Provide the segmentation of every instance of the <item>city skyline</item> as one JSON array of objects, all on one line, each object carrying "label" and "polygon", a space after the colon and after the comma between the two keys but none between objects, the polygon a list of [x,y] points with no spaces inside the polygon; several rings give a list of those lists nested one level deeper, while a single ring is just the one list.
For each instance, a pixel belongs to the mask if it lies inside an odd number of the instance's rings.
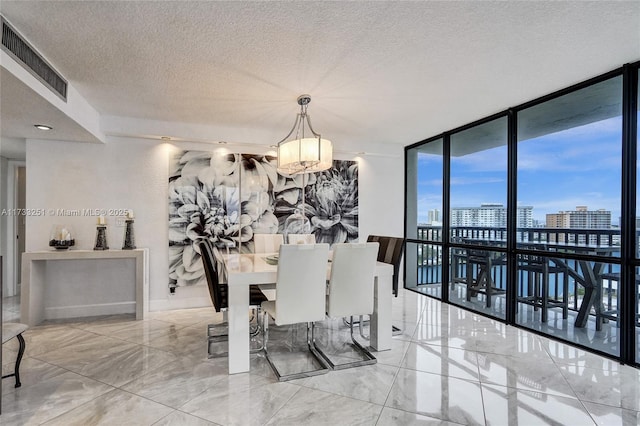
[{"label": "city skyline", "polygon": [[[518,211],[516,215],[518,228],[550,227],[555,228],[574,228],[605,229],[615,227],[611,219],[611,212],[604,209],[591,210],[586,206],[577,206],[573,209],[551,213],[547,213],[545,222],[541,222],[532,218],[533,206],[518,206]],[[450,220],[450,226],[455,227],[476,226],[481,227],[506,227],[506,206],[499,204],[484,203],[480,206],[472,206],[451,208],[452,212]],[[439,209],[428,210],[428,222],[419,222],[417,225],[442,226],[441,213]]]},{"label": "city skyline", "polygon": [[[579,206],[589,206],[590,210],[604,209],[610,211],[615,225],[620,215],[621,171],[621,145],[622,129],[621,116],[608,119],[518,142],[518,206],[533,206],[532,219],[540,223],[546,223],[546,214],[572,210]],[[507,188],[507,151],[506,142],[500,146],[459,157],[451,157],[451,186],[450,201],[452,209],[485,204],[506,204]],[[442,208],[442,156],[422,153],[418,156],[418,223],[427,223],[429,210]]]}]

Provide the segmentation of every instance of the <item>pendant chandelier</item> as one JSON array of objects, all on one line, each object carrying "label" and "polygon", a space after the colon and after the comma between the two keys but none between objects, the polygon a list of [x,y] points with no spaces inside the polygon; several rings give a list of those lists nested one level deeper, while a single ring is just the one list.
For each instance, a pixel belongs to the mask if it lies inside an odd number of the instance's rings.
[{"label": "pendant chandelier", "polygon": [[298,113],[292,129],[283,140],[278,143],[277,152],[278,156],[277,171],[283,174],[292,175],[317,172],[329,169],[332,165],[332,145],[331,141],[321,138],[321,135],[313,130],[307,110],[309,104],[311,100],[310,95],[302,95],[297,98],[297,101],[300,106],[300,112]]}]

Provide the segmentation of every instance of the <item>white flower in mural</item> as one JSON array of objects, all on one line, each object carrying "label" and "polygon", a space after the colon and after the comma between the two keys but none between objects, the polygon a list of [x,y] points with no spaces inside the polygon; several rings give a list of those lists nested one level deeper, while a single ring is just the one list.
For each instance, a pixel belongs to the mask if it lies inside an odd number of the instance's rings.
[{"label": "white flower in mural", "polygon": [[[304,206],[305,214],[318,241],[331,243],[355,240],[358,236],[357,227],[358,216],[357,167],[353,161],[339,161],[334,163],[334,168],[326,172],[305,175],[285,176],[276,173],[276,158],[266,156],[233,154],[219,155],[210,152],[192,151],[181,151],[174,157],[169,176],[169,270],[171,288],[206,283],[197,242],[205,238],[218,247],[233,245],[232,251],[253,251],[253,233],[282,233],[286,221]],[[222,274],[221,259],[218,258],[218,272]]]},{"label": "white flower in mural", "polygon": [[170,263],[170,282],[176,286],[191,285],[196,284],[202,280],[204,276],[197,246],[197,242],[201,239],[207,239],[213,243],[234,245],[237,239],[242,222],[239,211],[237,189],[232,188],[220,187],[210,190],[204,187],[184,186],[179,179],[169,185],[169,244],[173,249],[174,254]]},{"label": "white flower in mural", "polygon": [[346,162],[341,162],[333,168],[321,173],[318,178],[316,183],[309,191],[309,197],[315,201],[310,208],[312,231],[316,236],[316,241],[331,243],[329,244],[354,241],[358,236],[358,186],[357,167]]}]

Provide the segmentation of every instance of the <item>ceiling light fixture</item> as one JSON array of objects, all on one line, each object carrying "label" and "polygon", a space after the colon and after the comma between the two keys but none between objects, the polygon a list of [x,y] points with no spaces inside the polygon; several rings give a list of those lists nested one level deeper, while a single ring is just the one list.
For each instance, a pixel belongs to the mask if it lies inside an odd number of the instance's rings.
[{"label": "ceiling light fixture", "polygon": [[[311,125],[307,109],[312,97],[308,95],[302,95],[297,98],[297,102],[300,106],[300,111],[297,115],[294,125],[290,132],[277,145],[277,152],[278,158],[277,169],[280,173],[291,175],[316,172],[328,169],[332,166],[332,142],[326,139],[322,139],[320,134],[315,132]],[[309,128],[305,136],[305,127]],[[293,135],[294,139],[288,140]]]},{"label": "ceiling light fixture", "polygon": [[163,136],[162,135],[161,140],[166,141],[170,141],[171,139],[172,138],[167,136]]},{"label": "ceiling light fixture", "polygon": [[218,141],[218,144],[227,144],[227,142],[225,141]]},{"label": "ceiling light fixture", "polygon": [[42,124],[34,124],[34,128],[35,127],[40,130],[47,131],[47,130],[51,130],[54,129],[50,126]]}]

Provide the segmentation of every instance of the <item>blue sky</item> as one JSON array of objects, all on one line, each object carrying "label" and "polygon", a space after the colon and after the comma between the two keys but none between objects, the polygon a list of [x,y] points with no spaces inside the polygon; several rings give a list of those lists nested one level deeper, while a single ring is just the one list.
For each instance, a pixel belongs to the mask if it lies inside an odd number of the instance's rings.
[{"label": "blue sky", "polygon": [[[617,225],[620,213],[621,163],[621,116],[524,141],[518,142],[518,205],[533,205],[533,218],[544,222],[546,213],[555,213],[561,210],[574,210],[579,205],[587,205],[590,210],[603,209],[612,211],[612,224]],[[507,176],[507,150],[505,145],[499,147],[477,152],[461,157],[454,157],[451,161],[451,207],[478,206],[482,203],[501,203],[506,206]],[[418,160],[418,222],[427,222],[428,209],[441,208],[442,162],[439,156],[420,154]]]}]

